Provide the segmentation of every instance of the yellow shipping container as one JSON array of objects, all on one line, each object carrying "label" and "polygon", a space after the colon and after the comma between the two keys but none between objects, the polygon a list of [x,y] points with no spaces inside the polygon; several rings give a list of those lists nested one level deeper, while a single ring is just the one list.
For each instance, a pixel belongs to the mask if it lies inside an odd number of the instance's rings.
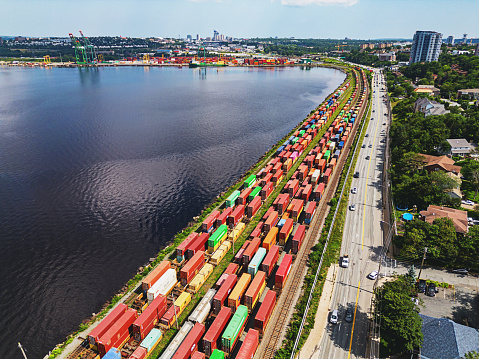
[{"label": "yellow shipping container", "polygon": [[267,234],[264,240],[263,241],[262,247],[266,249],[268,251],[270,250],[272,246],[276,244],[277,236],[278,236],[279,228],[275,226],[276,227],[272,227],[270,231]]},{"label": "yellow shipping container", "polygon": [[234,242],[237,240],[244,230],[246,225],[242,222],[239,222],[229,235],[228,238],[229,241]]},{"label": "yellow shipping container", "polygon": [[251,275],[247,273],[243,273],[230,294],[228,298],[228,307],[230,307],[233,311],[237,311],[236,310],[241,303],[241,300],[249,285],[251,281]]},{"label": "yellow shipping container", "polygon": [[180,314],[184,309],[190,302],[191,301],[191,297],[190,293],[186,292],[184,292],[175,300],[174,305],[178,307],[179,309]]},{"label": "yellow shipping container", "polygon": [[231,245],[232,245],[230,241],[225,241],[213,254],[210,260],[211,263],[215,265],[217,265],[220,263],[231,247]]},{"label": "yellow shipping container", "polygon": [[188,286],[188,292],[192,293],[196,293],[201,287],[211,274],[214,268],[212,264],[206,263],[199,272],[193,279]]}]

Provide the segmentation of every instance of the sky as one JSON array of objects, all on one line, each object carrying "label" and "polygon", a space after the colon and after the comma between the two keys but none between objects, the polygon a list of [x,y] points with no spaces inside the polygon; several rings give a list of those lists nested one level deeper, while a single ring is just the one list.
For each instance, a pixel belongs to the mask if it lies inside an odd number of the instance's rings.
[{"label": "sky", "polygon": [[67,37],[70,32],[77,34],[80,29],[87,36],[165,37],[184,38],[188,35],[195,37],[198,33],[201,38],[213,37],[213,29],[226,36],[241,38],[266,37],[294,37],[299,38],[366,39],[399,38],[411,39],[416,30],[429,30],[441,32],[445,38],[450,35],[460,38],[465,32],[470,37],[479,37],[479,0],[474,0],[0,0],[0,36],[32,36],[37,37],[56,36]]}]

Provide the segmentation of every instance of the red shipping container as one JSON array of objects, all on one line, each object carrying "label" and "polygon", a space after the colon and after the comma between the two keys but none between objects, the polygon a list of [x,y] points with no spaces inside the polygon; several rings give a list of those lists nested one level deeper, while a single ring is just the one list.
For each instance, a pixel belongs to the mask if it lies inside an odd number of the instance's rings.
[{"label": "red shipping container", "polygon": [[255,255],[261,244],[261,239],[258,237],[254,237],[250,242],[248,246],[243,253],[243,263],[244,265],[248,265],[253,256]]},{"label": "red shipping container", "polygon": [[213,228],[217,218],[219,217],[220,213],[218,210],[215,210],[204,220],[202,224],[202,228],[203,232],[205,232],[210,233]]},{"label": "red shipping container", "polygon": [[279,233],[279,243],[281,244],[286,242],[293,228],[294,222],[295,221],[291,218],[286,219],[286,220]]},{"label": "red shipping container", "polygon": [[298,199],[301,198],[302,192],[304,188],[303,187],[299,187],[301,188],[297,191],[295,196],[294,197]]},{"label": "red shipping container", "polygon": [[[262,218],[263,221],[266,221],[270,214],[274,211],[274,207],[272,206],[270,206]],[[264,227],[264,225],[262,226]],[[263,229],[264,232],[264,228]]]},{"label": "red shipping container", "polygon": [[268,173],[270,173],[273,167],[273,165],[267,165],[264,170],[262,174],[263,179]]},{"label": "red shipping container", "polygon": [[245,188],[241,193],[238,199],[238,204],[243,205],[245,205],[247,202],[248,197],[251,192],[252,192],[252,188]]},{"label": "red shipping container", "polygon": [[195,241],[187,250],[185,256],[187,260],[189,260],[199,251],[205,251],[205,246],[209,238],[209,234],[207,233],[202,233]]},{"label": "red shipping container", "polygon": [[324,172],[323,177],[323,181],[326,185],[328,183],[329,179],[329,178],[331,175],[331,168],[329,168]]},{"label": "red shipping container", "polygon": [[215,284],[215,289],[218,290],[227,278],[230,275],[226,273],[223,273]]},{"label": "red shipping container", "polygon": [[271,172],[274,173],[275,173],[279,170],[280,170],[282,166],[282,162],[279,161],[279,159],[280,158],[275,158],[278,159],[277,163],[274,166]]},{"label": "red shipping container", "polygon": [[280,265],[279,266],[275,276],[275,284],[276,288],[282,288],[285,286],[292,264],[292,255],[286,254],[283,258]]},{"label": "red shipping container", "polygon": [[261,199],[264,201],[272,192],[274,188],[274,184],[271,182],[269,182],[263,187],[260,193],[261,193]]},{"label": "red shipping container", "polygon": [[305,165],[300,165],[298,169],[298,178],[300,181],[304,180],[306,176],[309,171],[308,167]]},{"label": "red shipping container", "polygon": [[167,301],[165,296],[159,295],[151,302],[143,313],[134,321],[132,329],[134,337],[136,341],[140,341],[144,339],[154,327],[165,313],[167,309]]},{"label": "red shipping container", "polygon": [[100,357],[102,357],[113,347],[117,348],[121,346],[128,338],[130,334],[129,329],[137,317],[137,311],[133,309],[129,308],[123,314],[99,339],[97,344]]},{"label": "red shipping container", "polygon": [[310,196],[312,192],[312,185],[308,184],[309,185],[305,186],[302,192],[301,198],[306,201],[308,201]]},{"label": "red shipping container", "polygon": [[309,224],[316,210],[316,208],[317,202],[313,201],[311,201],[308,205],[305,212],[305,217],[308,222],[307,224]]},{"label": "red shipping container", "polygon": [[[197,232],[194,232],[189,235],[188,235],[186,239],[181,242],[176,249],[176,256],[178,257],[182,257],[185,255],[186,251],[193,242],[197,239],[199,235]],[[148,287],[146,290],[149,289]]]},{"label": "red shipping container", "polygon": [[299,216],[303,209],[304,203],[304,201],[297,199],[295,199],[294,205],[292,211],[292,217],[298,219]]},{"label": "red shipping container", "polygon": [[304,225],[298,225],[298,226],[292,240],[292,252],[293,254],[297,254],[305,236],[306,228]]},{"label": "red shipping container", "polygon": [[263,301],[255,317],[254,322],[254,328],[259,331],[259,333],[263,334],[269,321],[271,315],[273,311],[276,304],[276,292],[272,290],[268,290],[264,297]]},{"label": "red shipping container", "polygon": [[258,331],[254,329],[250,329],[247,334],[236,356],[236,359],[251,359],[253,358],[259,344],[259,333]]},{"label": "red shipping container", "polygon": [[203,345],[204,351],[207,356],[211,356],[212,352],[217,348],[218,341],[222,333],[229,321],[232,315],[232,310],[228,307],[222,307],[217,316],[206,333],[203,339]]},{"label": "red shipping container", "polygon": [[265,257],[261,265],[261,270],[265,272],[267,275],[269,277],[273,271],[278,260],[279,256],[279,250],[280,250],[279,246],[273,245],[270,250]]},{"label": "red shipping container", "polygon": [[215,295],[213,299],[213,310],[214,314],[218,315],[221,309],[225,304],[225,302],[227,299],[230,293],[236,284],[237,280],[237,276],[234,274],[230,274],[232,275],[228,275],[228,277],[222,285]]},{"label": "red shipping container", "polygon": [[197,351],[196,352],[195,351],[191,357],[191,359],[203,359],[205,358],[205,354],[201,352]]},{"label": "red shipping container", "polygon": [[255,228],[251,233],[249,239],[251,239],[255,237],[260,237],[262,232],[262,229],[264,225],[264,222],[262,221],[258,223],[258,224]]},{"label": "red shipping container", "polygon": [[271,166],[275,166],[279,161],[279,158],[275,157],[277,158],[275,158],[271,160],[270,160],[268,164],[273,165]]},{"label": "red shipping container", "polygon": [[226,269],[224,273],[227,274],[236,274],[237,271],[239,267],[239,265],[235,263],[230,263]]},{"label": "red shipping container", "polygon": [[315,189],[314,194],[316,200],[320,200],[321,199],[324,192],[325,186],[325,184],[323,183],[321,183],[317,185]]},{"label": "red shipping container", "polygon": [[250,312],[254,309],[254,307],[262,293],[261,291],[265,284],[266,280],[266,273],[262,271],[258,271],[251,282],[245,294],[244,298],[244,302]]},{"label": "red shipping container", "polygon": [[273,173],[269,173],[260,181],[259,185],[262,187],[264,187],[265,184],[271,181],[273,177]]},{"label": "red shipping container", "polygon": [[248,245],[249,245],[250,241],[245,241],[245,242],[238,252],[236,254],[234,258],[234,262],[240,264],[242,264],[242,257],[244,252]]},{"label": "red shipping container", "polygon": [[272,179],[272,181],[276,186],[277,184],[281,179],[283,175],[283,171],[281,168],[277,170],[274,175]]},{"label": "red shipping container", "polygon": [[152,287],[156,282],[167,270],[171,268],[171,263],[168,261],[163,261],[155,268],[143,279],[142,284],[142,288],[145,292],[146,291]]},{"label": "red shipping container", "polygon": [[205,326],[200,323],[196,323],[177,350],[172,359],[189,359],[192,354],[193,353],[198,350],[198,344],[201,338],[205,332]]},{"label": "red shipping container", "polygon": [[114,308],[96,327],[92,329],[92,330],[88,336],[89,341],[91,345],[96,345],[97,342],[102,335],[124,314],[128,307],[125,304],[121,303]]},{"label": "red shipping container", "polygon": [[289,193],[285,193],[278,196],[278,200],[276,209],[279,215],[282,215],[286,210],[289,203],[290,197]]},{"label": "red shipping container", "polygon": [[264,226],[264,230],[265,232],[269,232],[273,226],[274,227],[277,224],[278,220],[278,212],[274,211],[272,211],[265,222]]},{"label": "red shipping container", "polygon": [[239,205],[232,213],[228,218],[228,223],[230,228],[234,228],[239,221],[244,217],[245,210],[245,206],[243,205]]},{"label": "red shipping container", "polygon": [[247,207],[247,216],[248,218],[252,218],[257,212],[260,209],[261,205],[261,197],[257,196],[250,202],[250,203]]},{"label": "red shipping container", "polygon": [[189,283],[202,267],[205,262],[205,253],[202,251],[197,251],[194,255],[183,267],[180,271],[180,276],[181,283],[184,287]]},{"label": "red shipping container", "polygon": [[146,358],[147,354],[147,349],[143,347],[139,346],[132,354],[129,358],[130,359],[142,359]]},{"label": "red shipping container", "polygon": [[299,180],[295,179],[293,181],[292,179],[290,186],[288,188],[288,192],[290,195],[290,197],[293,197],[295,195],[299,188]]},{"label": "red shipping container", "polygon": [[321,173],[323,173],[326,167],[326,161],[325,159],[321,159],[318,164],[316,168],[321,170]]},{"label": "red shipping container", "polygon": [[217,219],[216,222],[216,226],[218,227],[221,225],[226,223],[228,216],[232,213],[233,209],[232,207],[228,207],[223,211]]}]

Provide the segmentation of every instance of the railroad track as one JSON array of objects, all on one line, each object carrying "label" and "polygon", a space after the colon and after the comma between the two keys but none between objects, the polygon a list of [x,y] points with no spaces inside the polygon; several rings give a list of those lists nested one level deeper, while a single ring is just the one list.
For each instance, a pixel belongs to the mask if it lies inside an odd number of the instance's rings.
[{"label": "railroad track", "polygon": [[92,350],[91,351],[88,340],[84,340],[81,344],[74,349],[68,356],[67,359],[75,359],[79,358],[86,359],[92,359],[99,355]]},{"label": "railroad track", "polygon": [[[350,152],[352,143],[356,136],[359,125],[359,121],[353,126],[352,135],[348,139],[344,147],[344,151],[339,158],[339,161],[327,186],[319,204],[319,208],[308,231],[304,242],[301,246],[294,263],[286,285],[274,311],[269,321],[270,325],[266,330],[261,347],[264,350],[258,350],[255,357],[258,358],[270,359],[274,357],[278,343],[281,338],[291,310],[293,311],[294,299],[298,292],[298,288],[302,285],[305,272],[307,269],[307,262],[310,251],[319,237],[323,223],[329,211],[329,203],[335,194],[341,175],[343,169]],[[356,76],[356,80],[359,85],[357,96],[354,103],[351,103],[350,109],[355,107],[361,94],[364,89],[364,80],[360,72],[355,71]],[[364,102],[358,113],[358,118],[363,117],[366,106],[366,102]]]}]

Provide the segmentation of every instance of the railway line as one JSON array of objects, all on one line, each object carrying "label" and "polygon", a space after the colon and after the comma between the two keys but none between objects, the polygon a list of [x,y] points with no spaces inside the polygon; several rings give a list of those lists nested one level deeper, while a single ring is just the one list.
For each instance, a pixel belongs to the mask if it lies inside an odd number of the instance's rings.
[{"label": "railway line", "polygon": [[[298,291],[301,287],[307,270],[307,262],[311,249],[319,239],[322,227],[330,208],[328,204],[333,197],[335,193],[340,180],[342,171],[350,152],[352,144],[358,130],[360,121],[358,121],[353,128],[353,133],[349,137],[344,149],[347,151],[341,155],[338,166],[334,172],[329,185],[327,186],[319,204],[319,207],[305,238],[305,241],[297,255],[290,274],[291,278],[283,290],[279,299],[275,310],[270,319],[270,325],[266,330],[261,344],[256,353],[255,358],[262,358],[269,359],[273,358],[286,328],[290,314],[294,309],[295,299],[298,295]],[[355,70],[356,80],[359,86],[359,94],[365,92],[367,97],[368,86],[364,83],[364,79],[363,75]],[[362,118],[365,112],[367,102],[364,102],[359,110],[359,118]],[[358,103],[360,96],[355,101],[354,106]]]}]

